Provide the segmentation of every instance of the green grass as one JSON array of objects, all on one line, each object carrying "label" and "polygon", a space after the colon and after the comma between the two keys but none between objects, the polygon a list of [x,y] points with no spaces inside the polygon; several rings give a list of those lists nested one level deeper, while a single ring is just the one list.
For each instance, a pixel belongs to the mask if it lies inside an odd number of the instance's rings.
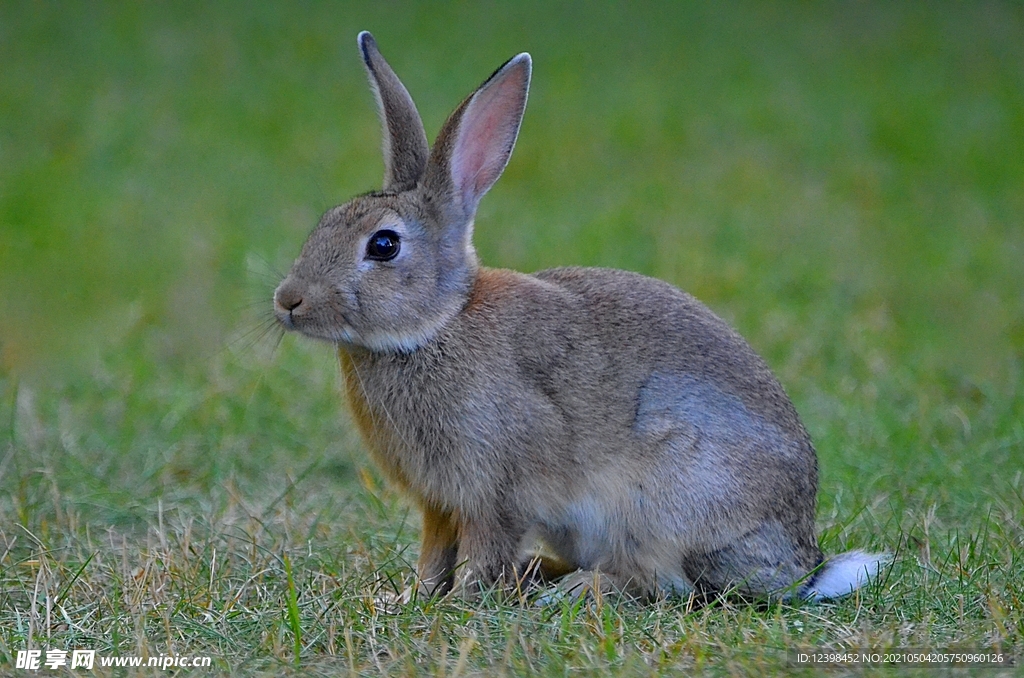
[{"label": "green grass", "polygon": [[[12,671],[18,649],[91,647],[103,654],[210,655],[222,671],[249,674],[427,673],[658,674],[685,669],[744,674],[785,669],[787,647],[1000,647],[1024,656],[1024,74],[1024,13],[1018,3],[869,3],[729,3],[713,5],[390,4],[383,10],[332,5],[112,5],[3,3],[0,10],[0,672]],[[503,59],[527,49],[535,59],[534,85],[520,141],[505,175],[481,205],[475,240],[485,263],[528,271],[563,264],[616,266],[659,276],[695,294],[738,328],[777,371],[816,441],[820,460],[819,529],[824,550],[887,549],[898,556],[881,581],[852,598],[827,605],[691,606],[684,600],[643,604],[612,600],[539,608],[507,600],[383,602],[408,584],[416,557],[418,518],[372,469],[341,403],[339,376],[330,348],[293,337],[262,337],[271,291],[323,209],[380,184],[378,121],[355,48],[355,34],[369,28],[419,104],[428,132]]]}]

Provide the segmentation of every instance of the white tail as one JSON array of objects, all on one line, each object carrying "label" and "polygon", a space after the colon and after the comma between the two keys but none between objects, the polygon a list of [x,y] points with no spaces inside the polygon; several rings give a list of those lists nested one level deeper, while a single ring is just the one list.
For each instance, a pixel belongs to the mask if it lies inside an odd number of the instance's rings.
[{"label": "white tail", "polygon": [[803,597],[813,600],[819,600],[844,596],[863,586],[880,572],[881,568],[890,562],[892,558],[890,554],[871,554],[856,549],[830,558],[812,578]]}]

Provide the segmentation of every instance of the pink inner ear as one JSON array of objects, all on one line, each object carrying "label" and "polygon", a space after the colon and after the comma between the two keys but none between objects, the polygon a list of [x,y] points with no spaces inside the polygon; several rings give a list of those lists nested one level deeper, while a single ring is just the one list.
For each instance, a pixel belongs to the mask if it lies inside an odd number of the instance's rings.
[{"label": "pink inner ear", "polygon": [[458,149],[455,159],[456,166],[455,171],[462,179],[464,192],[479,198],[491,185],[486,182],[491,172],[490,165],[494,164],[494,155],[502,150],[497,142],[502,121],[497,113],[489,109],[482,115],[474,119],[460,131],[460,142],[464,137],[469,140]]},{"label": "pink inner ear", "polygon": [[464,112],[459,128],[451,163],[452,180],[462,197],[465,206],[472,210],[480,199],[499,177],[509,158],[516,136],[525,101],[525,89],[522,77],[516,77],[516,73],[510,72],[499,75],[498,80],[477,93]]}]

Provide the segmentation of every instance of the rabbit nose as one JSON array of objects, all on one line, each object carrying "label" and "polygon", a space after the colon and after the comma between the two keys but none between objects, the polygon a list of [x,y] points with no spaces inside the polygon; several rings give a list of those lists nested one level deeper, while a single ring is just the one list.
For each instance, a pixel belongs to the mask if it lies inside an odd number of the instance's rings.
[{"label": "rabbit nose", "polygon": [[301,291],[293,287],[287,286],[281,286],[275,293],[275,305],[281,310],[285,312],[291,313],[303,303],[303,297]]}]

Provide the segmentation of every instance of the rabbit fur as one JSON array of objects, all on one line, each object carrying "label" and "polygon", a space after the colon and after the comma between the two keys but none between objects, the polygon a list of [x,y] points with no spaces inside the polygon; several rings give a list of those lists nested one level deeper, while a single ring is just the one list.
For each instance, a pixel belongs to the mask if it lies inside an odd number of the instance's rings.
[{"label": "rabbit fur", "polygon": [[[413,101],[366,31],[357,39],[382,120],[385,169],[383,190],[356,198],[325,213],[274,296],[276,316],[285,327],[336,344],[353,416],[377,465],[422,511],[422,543],[417,577],[429,592],[513,585],[529,571],[547,577],[577,571],[566,581],[646,596],[675,592],[774,594],[825,597],[848,593],[877,572],[883,557],[854,551],[824,562],[814,532],[818,464],[813,445],[791,402],[765,363],[735,331],[694,298],[666,283],[622,270],[565,267],[531,274],[480,267],[471,240],[477,202],[499,177],[512,153],[526,105],[532,59],[523,52],[503,65],[453,112],[430,148]],[[547,557],[529,566],[537,544]]]}]

